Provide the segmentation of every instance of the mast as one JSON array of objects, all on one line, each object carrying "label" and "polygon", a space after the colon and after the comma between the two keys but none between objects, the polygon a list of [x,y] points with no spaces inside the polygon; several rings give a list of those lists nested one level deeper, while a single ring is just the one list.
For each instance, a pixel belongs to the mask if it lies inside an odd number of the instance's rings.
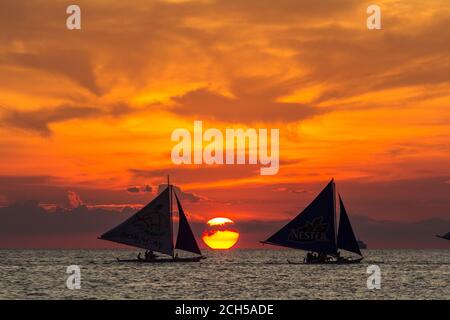
[{"label": "mast", "polygon": [[333,201],[334,217],[334,229],[335,231],[334,235],[335,237],[336,251],[337,253],[337,235],[338,231],[337,224],[337,216],[336,199],[336,188],[334,180],[334,178],[332,178],[333,197]]},{"label": "mast", "polygon": [[179,219],[177,241],[176,239],[175,249],[177,249],[189,252],[200,255],[202,254],[200,248],[199,248],[194,235],[190,226],[179,199],[175,191],[174,190],[174,195],[177,205]]},{"label": "mast", "polygon": [[343,249],[357,254],[362,256],[359,246],[358,241],[357,241],[347,213],[342,199],[339,194],[340,210],[340,217],[339,226],[337,234],[337,246],[339,249]]},{"label": "mast", "polygon": [[[169,189],[169,204],[170,216],[170,233],[171,241],[172,249],[173,247],[174,248],[173,241],[173,222],[172,203],[172,187],[170,184],[170,179],[168,174],[167,177],[167,185]],[[172,258],[175,258],[175,254],[174,250],[173,248],[172,252]]]}]

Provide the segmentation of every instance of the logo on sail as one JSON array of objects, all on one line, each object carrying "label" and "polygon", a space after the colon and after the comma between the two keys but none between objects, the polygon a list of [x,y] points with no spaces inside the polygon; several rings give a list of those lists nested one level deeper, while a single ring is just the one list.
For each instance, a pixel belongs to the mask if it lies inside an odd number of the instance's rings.
[{"label": "logo on sail", "polygon": [[154,236],[159,236],[163,234],[168,231],[169,227],[169,222],[163,215],[161,211],[163,205],[158,205],[154,210],[145,212],[145,214],[140,215],[136,217],[134,224],[142,227],[144,232],[149,235]]},{"label": "logo on sail", "polygon": [[324,241],[328,241],[326,234],[328,227],[328,223],[323,223],[323,217],[318,217],[311,221],[306,221],[305,224],[297,228],[293,228],[290,232],[288,238],[289,241],[300,242],[311,242]]}]

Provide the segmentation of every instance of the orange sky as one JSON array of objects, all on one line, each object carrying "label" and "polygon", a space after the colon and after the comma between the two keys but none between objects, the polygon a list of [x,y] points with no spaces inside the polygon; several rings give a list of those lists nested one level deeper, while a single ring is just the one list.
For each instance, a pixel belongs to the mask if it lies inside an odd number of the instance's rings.
[{"label": "orange sky", "polygon": [[[181,1],[77,1],[82,11],[82,31],[68,31],[65,27],[67,1],[23,1],[3,0],[0,10],[0,202],[4,205],[20,200],[33,199],[42,204],[61,205],[70,190],[76,192],[86,204],[104,206],[146,203],[152,196],[147,193],[126,191],[131,187],[152,186],[153,194],[169,172],[174,182],[194,198],[186,207],[192,218],[203,221],[216,216],[226,216],[236,220],[276,220],[289,218],[303,208],[331,178],[335,178],[351,212],[382,219],[414,220],[432,217],[448,218],[450,203],[450,37],[450,3],[446,1],[376,1],[382,9],[383,30],[367,30],[365,9],[372,1],[229,0]],[[194,120],[202,120],[205,128],[280,128],[280,172],[273,176],[259,176],[259,166],[174,166],[171,162],[171,132],[177,128],[192,128]]]}]

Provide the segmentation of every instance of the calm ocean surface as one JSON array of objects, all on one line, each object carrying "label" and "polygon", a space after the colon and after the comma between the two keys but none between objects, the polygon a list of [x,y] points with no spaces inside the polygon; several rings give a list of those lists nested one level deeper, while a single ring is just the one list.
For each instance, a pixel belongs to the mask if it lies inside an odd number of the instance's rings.
[{"label": "calm ocean surface", "polygon": [[[117,263],[115,257],[134,258],[138,251],[131,250],[0,250],[0,299],[380,299],[450,299],[450,250],[368,250],[362,251],[366,257],[363,263],[355,265],[288,265],[287,259],[301,261],[304,253],[291,250],[238,250],[219,252],[206,251],[208,258],[199,263],[149,264]],[[79,265],[81,269],[81,290],[69,290],[66,286],[66,268],[70,265]],[[376,263],[381,269],[381,290],[368,290],[366,286],[367,276],[366,267]]]}]

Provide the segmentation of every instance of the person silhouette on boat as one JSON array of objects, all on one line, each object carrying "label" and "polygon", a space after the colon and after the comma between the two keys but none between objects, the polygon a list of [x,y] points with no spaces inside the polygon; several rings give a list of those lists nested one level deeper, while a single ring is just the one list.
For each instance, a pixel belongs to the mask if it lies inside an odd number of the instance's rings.
[{"label": "person silhouette on boat", "polygon": [[305,261],[307,263],[313,263],[320,262],[320,254],[321,253],[317,254],[314,252],[308,252],[306,256]]},{"label": "person silhouette on boat", "polygon": [[305,261],[307,263],[312,262],[313,258],[313,254],[310,252],[308,252],[306,256]]},{"label": "person silhouette on boat", "polygon": [[139,252],[137,258],[141,261],[151,261],[156,259],[156,255],[152,252],[154,251],[146,250],[144,254],[144,258],[142,258],[141,253],[142,252]]},{"label": "person silhouette on boat", "polygon": [[154,251],[148,250],[145,253],[145,260],[149,261],[154,260],[156,259],[156,255],[152,252]]},{"label": "person silhouette on boat", "polygon": [[337,262],[351,262],[352,260],[348,258],[341,256],[341,254],[339,250],[336,255]]},{"label": "person silhouette on boat", "polygon": [[317,256],[317,262],[322,263],[326,261],[326,256],[323,252],[319,252]]}]

